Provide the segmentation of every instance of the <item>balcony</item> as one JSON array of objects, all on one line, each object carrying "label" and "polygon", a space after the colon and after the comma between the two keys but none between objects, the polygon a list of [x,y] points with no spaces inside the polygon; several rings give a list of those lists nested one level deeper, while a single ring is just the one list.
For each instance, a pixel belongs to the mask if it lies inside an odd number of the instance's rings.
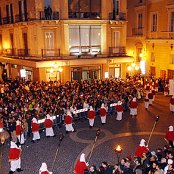
[{"label": "balcony", "polygon": [[60,49],[42,49],[41,52],[42,52],[42,56],[43,58],[50,57],[60,57]]},{"label": "balcony", "polygon": [[14,20],[9,16],[10,17],[6,17],[2,18],[2,23],[5,24],[9,24],[14,23]]},{"label": "balcony", "polygon": [[16,54],[16,49],[4,49],[3,51],[3,55],[8,56],[15,56]]},{"label": "balcony", "polygon": [[30,53],[30,49],[18,49],[17,51],[17,55],[20,57],[30,57],[31,56]]},{"label": "balcony", "polygon": [[117,15],[113,13],[109,13],[109,20],[119,20],[126,21],[126,13],[123,13],[121,12]]},{"label": "balcony", "polygon": [[101,46],[99,45],[95,46],[72,46],[69,51],[70,53],[70,55],[96,55],[101,54]]},{"label": "balcony", "polygon": [[109,56],[125,56],[126,54],[126,48],[124,47],[109,47]]},{"label": "balcony", "polygon": [[15,18],[15,22],[22,22],[27,21],[27,14],[22,14],[20,15],[16,15]]},{"label": "balcony", "polygon": [[132,36],[138,36],[142,37],[144,35],[143,30],[143,28],[132,28]]},{"label": "balcony", "polygon": [[39,18],[36,19],[39,20],[59,20],[59,12],[57,11],[53,11],[52,14],[45,14],[45,12],[44,11],[40,11],[39,14]]},{"label": "balcony", "polygon": [[97,12],[69,12],[69,19],[86,19],[84,20],[89,19],[95,20],[94,19],[96,20],[101,19],[101,13]]}]

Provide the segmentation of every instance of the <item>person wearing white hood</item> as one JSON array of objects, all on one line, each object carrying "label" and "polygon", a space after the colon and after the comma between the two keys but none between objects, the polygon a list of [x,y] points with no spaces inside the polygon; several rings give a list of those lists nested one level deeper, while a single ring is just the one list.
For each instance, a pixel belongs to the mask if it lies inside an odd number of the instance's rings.
[{"label": "person wearing white hood", "polygon": [[42,164],[39,170],[39,174],[52,174],[52,172],[49,172],[47,168],[47,164],[46,163],[42,163]]},{"label": "person wearing white hood", "polygon": [[9,174],[13,174],[15,171],[19,172],[23,171],[21,168],[21,151],[22,151],[20,147],[17,146],[15,142],[11,141],[10,149],[8,158],[11,166],[10,169],[10,170]]},{"label": "person wearing white hood", "polygon": [[164,174],[167,174],[168,172],[168,171],[173,164],[173,160],[172,159],[168,159],[167,161],[167,165],[164,169]]},{"label": "person wearing white hood", "polygon": [[102,103],[100,110],[101,123],[104,124],[106,123],[106,118],[107,110],[105,106],[104,107],[104,103]]},{"label": "person wearing white hood", "polygon": [[64,121],[66,129],[66,134],[68,134],[68,132],[74,132],[74,129],[72,125],[73,120],[72,115],[70,111],[71,110],[68,110],[66,116],[65,115]]},{"label": "person wearing white hood", "polygon": [[32,129],[33,137],[32,141],[34,144],[35,140],[40,140],[39,128],[39,124],[36,118],[33,118],[32,121]]},{"label": "person wearing white hood", "polygon": [[83,152],[80,157],[80,158],[75,165],[74,172],[76,174],[84,174],[84,172],[87,168],[88,164],[87,162],[86,164],[85,155]]},{"label": "person wearing white hood", "polygon": [[135,97],[134,97],[130,104],[130,115],[133,117],[137,115],[138,102],[137,104],[136,99]]},{"label": "person wearing white hood", "polygon": [[116,120],[120,121],[121,119],[122,121],[123,108],[122,103],[123,102],[119,101],[118,102],[115,108],[116,108],[117,115]]},{"label": "person wearing white hood", "polygon": [[95,110],[94,112],[92,105],[91,107],[90,105],[90,110],[88,112],[89,125],[91,129],[94,125],[94,120],[96,116]]},{"label": "person wearing white hood", "polygon": [[149,150],[146,145],[146,141],[143,139],[141,139],[140,143],[136,150],[135,155],[137,157],[138,157],[142,158],[143,156],[142,157],[143,153],[145,153],[149,152]]},{"label": "person wearing white hood", "polygon": [[24,129],[23,129],[21,121],[17,120],[16,123],[16,135],[20,144],[23,145],[25,141],[24,138]]},{"label": "person wearing white hood", "polygon": [[44,126],[46,130],[46,137],[53,137],[54,136],[53,125],[53,121],[50,116],[51,115],[47,114],[46,117],[44,124]]},{"label": "person wearing white hood", "polygon": [[173,114],[174,111],[174,94],[170,100],[170,110]]}]

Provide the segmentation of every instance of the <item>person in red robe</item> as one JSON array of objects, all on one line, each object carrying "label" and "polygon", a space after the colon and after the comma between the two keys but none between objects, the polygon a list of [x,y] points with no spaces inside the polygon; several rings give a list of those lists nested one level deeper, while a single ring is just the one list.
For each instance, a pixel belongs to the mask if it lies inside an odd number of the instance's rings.
[{"label": "person in red robe", "polygon": [[174,111],[174,94],[170,100],[170,110],[173,114]]},{"label": "person in red robe", "polygon": [[42,163],[42,164],[39,170],[39,174],[52,174],[52,172],[49,172],[47,168],[47,164],[46,163]]},{"label": "person in red robe", "polygon": [[74,132],[74,129],[72,125],[73,120],[71,112],[68,110],[66,116],[65,115],[64,121],[66,129],[66,134],[68,134],[70,132]]},{"label": "person in red robe", "polygon": [[134,97],[132,101],[130,103],[130,115],[133,117],[137,115],[137,112],[138,104],[135,97]]},{"label": "person in red robe", "polygon": [[140,143],[136,150],[135,155],[137,157],[143,158],[141,157],[143,157],[142,154],[145,153],[149,152],[149,150],[146,146],[145,143],[147,142],[143,139],[141,139]]},{"label": "person in red robe", "polygon": [[164,88],[164,96],[167,96],[169,93],[169,88],[167,83]]},{"label": "person in red robe", "polygon": [[123,110],[122,102],[120,101],[118,101],[117,105],[115,107],[117,114],[116,120],[118,120],[118,121],[122,120],[122,116]]},{"label": "person in red robe", "polygon": [[149,106],[149,100],[147,96],[144,101],[145,101],[145,109],[147,110]]},{"label": "person in red robe", "polygon": [[88,112],[89,125],[91,129],[94,125],[94,120],[96,116],[96,114],[92,106],[90,106],[90,110]]},{"label": "person in red robe", "polygon": [[174,133],[173,126],[169,126],[169,129],[166,133],[165,139],[173,149],[174,145]]},{"label": "person in red robe", "polygon": [[106,123],[106,118],[107,110],[105,106],[104,107],[104,103],[102,103],[100,110],[101,123],[104,124]]},{"label": "person in red robe", "polygon": [[153,94],[151,90],[150,91],[148,95],[149,103],[149,105],[151,105],[153,104]]},{"label": "person in red robe", "polygon": [[1,118],[0,121],[0,132],[2,132],[4,127],[3,118]]},{"label": "person in red robe", "polygon": [[9,174],[13,174],[15,171],[19,172],[23,171],[21,168],[21,157],[20,159],[21,155],[21,148],[16,145],[17,144],[11,141],[10,149],[8,158],[10,163],[10,170]]},{"label": "person in red robe", "polygon": [[24,131],[21,121],[17,120],[16,123],[16,135],[18,139],[18,141],[22,146],[25,142],[24,135]]},{"label": "person in red robe", "polygon": [[88,164],[87,164],[85,159],[85,155],[83,152],[80,157],[80,158],[75,165],[74,172],[76,174],[84,174],[84,172],[87,168]]},{"label": "person in red robe", "polygon": [[47,114],[46,117],[44,124],[44,126],[46,130],[46,137],[53,137],[54,136],[53,125],[53,121],[50,116],[51,115]]},{"label": "person in red robe", "polygon": [[39,128],[39,124],[36,118],[33,118],[32,121],[32,129],[33,137],[32,141],[33,143],[37,140],[40,140]]}]

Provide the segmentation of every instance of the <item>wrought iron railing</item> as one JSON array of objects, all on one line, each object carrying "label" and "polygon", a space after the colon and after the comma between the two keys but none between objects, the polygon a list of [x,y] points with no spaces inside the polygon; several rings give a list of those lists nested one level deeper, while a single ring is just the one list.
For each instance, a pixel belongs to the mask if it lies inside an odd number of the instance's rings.
[{"label": "wrought iron railing", "polygon": [[18,49],[17,51],[17,55],[21,57],[30,57],[31,56],[30,53],[30,49]]},{"label": "wrought iron railing", "polygon": [[135,36],[143,36],[144,35],[143,31],[144,33],[143,28],[133,28],[132,31],[132,35]]},{"label": "wrought iron railing", "polygon": [[109,13],[109,19],[112,20],[120,20],[124,21],[128,18],[126,18],[126,13],[124,13],[120,12],[118,15],[113,13]]},{"label": "wrought iron railing", "polygon": [[122,55],[126,55],[126,48],[124,47],[109,47],[109,56],[117,56],[118,54],[118,56]]},{"label": "wrought iron railing", "polygon": [[69,18],[72,19],[96,19],[96,20],[101,18],[101,13],[97,12],[69,12]]},{"label": "wrought iron railing", "polygon": [[42,57],[60,57],[60,49],[43,49],[41,50],[42,54]]}]

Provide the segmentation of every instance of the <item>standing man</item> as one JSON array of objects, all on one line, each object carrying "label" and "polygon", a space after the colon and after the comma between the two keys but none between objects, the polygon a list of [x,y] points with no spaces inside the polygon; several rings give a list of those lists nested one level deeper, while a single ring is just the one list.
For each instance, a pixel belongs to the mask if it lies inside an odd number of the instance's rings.
[{"label": "standing man", "polygon": [[14,142],[11,141],[10,149],[9,154],[9,158],[8,156],[10,164],[11,165],[9,174],[13,174],[15,171],[19,172],[23,171],[21,168],[21,157],[20,159],[21,155],[21,148],[17,146]]},{"label": "standing man", "polygon": [[87,164],[85,159],[85,155],[83,152],[80,157],[80,160],[78,160],[75,166],[74,171],[75,174],[84,174],[84,172],[87,168],[88,164]]},{"label": "standing man", "polygon": [[47,164],[46,163],[42,163],[42,164],[39,170],[39,174],[52,174],[52,172],[49,172],[47,168]]},{"label": "standing man", "polygon": [[174,111],[174,94],[170,100],[170,110],[173,114]]},{"label": "standing man", "polygon": [[166,133],[165,139],[172,148],[174,147],[174,133],[173,126],[169,126],[169,129]]},{"label": "standing man", "polygon": [[18,139],[18,142],[22,145],[23,145],[25,141],[24,138],[24,131],[21,121],[17,120],[16,123],[16,135]]},{"label": "standing man", "polygon": [[100,110],[101,123],[104,124],[106,123],[106,117],[107,111],[104,105],[104,103],[102,103]]},{"label": "standing man", "polygon": [[122,121],[122,117],[123,109],[122,102],[120,101],[119,100],[116,106],[116,110],[117,114],[116,120],[120,121],[121,119]]},{"label": "standing man", "polygon": [[142,154],[145,153],[149,152],[149,149],[147,148],[145,143],[147,142],[143,139],[141,139],[140,143],[136,150],[135,155],[137,157],[143,158],[141,157],[143,157]]},{"label": "standing man", "polygon": [[74,132],[74,129],[72,125],[73,120],[71,112],[68,110],[66,116],[65,115],[64,121],[66,129],[66,134],[68,134],[70,132]]},{"label": "standing man", "polygon": [[33,143],[37,140],[40,140],[39,128],[39,124],[36,118],[33,118],[32,121],[32,129],[33,137],[32,141]]},{"label": "standing man", "polygon": [[95,110],[94,112],[92,105],[91,107],[90,105],[90,110],[88,112],[89,126],[91,129],[94,125],[94,120],[96,116]]},{"label": "standing man", "polygon": [[135,97],[134,97],[130,104],[130,115],[133,117],[137,115],[138,102],[137,104],[136,99]]},{"label": "standing man", "polygon": [[46,117],[44,124],[44,126],[46,130],[46,137],[53,137],[54,136],[53,125],[53,120],[51,119],[49,114],[47,114]]}]

